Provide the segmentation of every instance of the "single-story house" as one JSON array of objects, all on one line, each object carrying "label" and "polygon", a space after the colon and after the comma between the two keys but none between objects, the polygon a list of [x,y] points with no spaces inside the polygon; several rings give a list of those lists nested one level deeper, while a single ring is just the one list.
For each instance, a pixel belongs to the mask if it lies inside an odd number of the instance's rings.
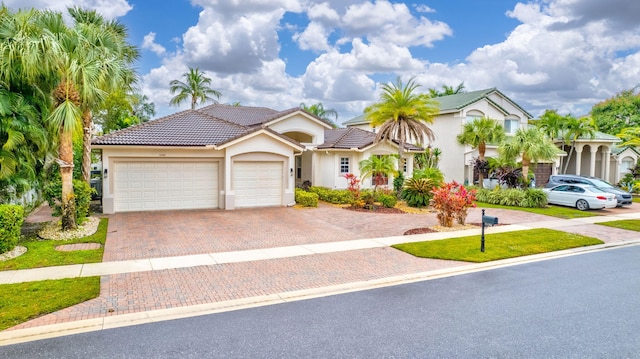
[{"label": "single-story house", "polygon": [[[347,188],[345,174],[350,173],[360,176],[358,165],[360,161],[375,155],[390,155],[398,152],[398,144],[391,142],[374,143],[375,134],[355,128],[335,129],[326,121],[298,108],[281,111],[260,107],[249,107],[214,104],[200,109],[184,111],[95,138],[92,142],[94,149],[101,151],[103,178],[103,213],[150,210],[212,208],[231,209],[247,207],[282,206],[294,204],[295,187],[305,183],[332,188]],[[406,175],[412,175],[413,154],[424,149],[408,144],[405,148],[407,155]],[[363,181],[363,187],[371,187],[371,179]]]}]

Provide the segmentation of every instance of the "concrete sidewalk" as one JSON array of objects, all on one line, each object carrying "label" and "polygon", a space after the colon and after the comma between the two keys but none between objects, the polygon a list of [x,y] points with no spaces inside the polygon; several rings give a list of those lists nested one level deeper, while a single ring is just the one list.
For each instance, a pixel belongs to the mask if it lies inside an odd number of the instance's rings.
[{"label": "concrete sidewalk", "polygon": [[[101,276],[101,295],[113,290],[110,283],[122,281],[156,283],[150,288],[135,287],[139,292],[154,291],[145,296],[157,297],[163,306],[132,306],[133,298],[122,295],[127,301],[122,311],[110,312],[110,307],[121,308],[118,304],[99,298],[0,332],[0,345],[88,331],[192,316],[270,304],[430,279],[563,256],[625,245],[640,244],[640,234],[601,226],[593,226],[594,223],[622,219],[640,219],[640,211],[619,214],[567,220],[553,220],[487,228],[486,234],[544,227],[577,233],[582,233],[603,239],[604,245],[596,246],[480,264],[470,264],[463,262],[418,259],[387,248],[392,244],[440,239],[480,234],[480,229],[415,235],[308,244],[260,249],[98,263],[47,268],[0,272],[0,284],[74,277]],[[355,267],[370,265],[378,266],[390,262],[390,268],[383,268],[368,276],[364,276],[357,270],[332,273],[332,268]],[[174,277],[171,283],[194,281],[184,288],[163,288],[163,277]],[[257,278],[247,278],[244,269],[251,267],[251,276],[264,271],[264,276]],[[198,297],[199,287],[216,286]],[[406,267],[394,268],[404,262],[408,263]],[[316,272],[327,278],[315,278]],[[287,283],[272,282],[280,278]],[[195,294],[184,294],[192,290]]]}]

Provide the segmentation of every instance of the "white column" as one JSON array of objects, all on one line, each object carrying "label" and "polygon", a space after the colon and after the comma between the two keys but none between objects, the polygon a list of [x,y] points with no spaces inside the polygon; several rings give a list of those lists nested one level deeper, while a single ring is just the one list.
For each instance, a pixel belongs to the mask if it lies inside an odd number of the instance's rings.
[{"label": "white column", "polygon": [[591,145],[590,148],[590,172],[589,170],[590,176],[595,176],[595,171],[596,155],[598,148],[598,146],[595,146]]},{"label": "white column", "polygon": [[575,148],[576,156],[575,169],[575,173],[576,175],[580,175],[581,173],[581,160],[583,148],[583,145],[576,145]]},{"label": "white column", "polygon": [[610,160],[611,156],[610,149],[607,145],[607,147],[604,147],[603,154],[604,171],[603,172],[604,180],[606,181],[610,181]]}]

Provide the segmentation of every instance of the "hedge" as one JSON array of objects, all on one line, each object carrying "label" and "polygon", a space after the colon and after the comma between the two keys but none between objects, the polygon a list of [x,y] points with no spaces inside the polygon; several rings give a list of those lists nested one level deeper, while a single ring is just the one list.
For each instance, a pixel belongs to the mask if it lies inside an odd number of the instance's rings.
[{"label": "hedge", "polygon": [[318,207],[318,198],[319,198],[318,194],[306,191],[302,189],[296,188],[295,191],[295,199],[296,203],[305,207]]},{"label": "hedge", "polygon": [[334,204],[352,204],[354,200],[353,194],[349,190],[345,189],[331,189],[323,187],[313,186],[309,188],[310,192],[317,194],[320,200]]},{"label": "hedge", "polygon": [[[73,184],[76,213],[76,218],[80,221],[89,216],[89,212],[91,200],[91,195],[95,192],[88,183],[80,180],[73,180]],[[53,216],[61,216],[61,202],[62,190],[61,181],[58,179],[45,187],[44,196],[50,206],[53,210]]]},{"label": "hedge", "polygon": [[4,253],[13,250],[17,244],[20,237],[21,229],[24,219],[24,210],[22,206],[16,205],[0,205],[0,253]]},{"label": "hedge", "polygon": [[547,203],[547,197],[543,190],[531,188],[523,189],[503,189],[497,187],[492,190],[486,189],[478,189],[476,195],[476,201],[479,202],[509,206],[533,208],[539,208],[544,207]]}]

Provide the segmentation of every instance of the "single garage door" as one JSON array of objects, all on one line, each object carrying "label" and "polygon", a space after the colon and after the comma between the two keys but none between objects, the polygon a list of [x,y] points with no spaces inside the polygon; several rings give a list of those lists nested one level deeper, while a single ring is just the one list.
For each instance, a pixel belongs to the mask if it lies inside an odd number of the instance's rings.
[{"label": "single garage door", "polygon": [[278,206],[282,205],[283,179],[283,162],[234,162],[233,169],[233,181],[235,193],[235,208],[251,207]]},{"label": "single garage door", "polygon": [[114,173],[115,212],[150,210],[218,208],[218,162],[187,161],[130,162],[116,162]]}]

